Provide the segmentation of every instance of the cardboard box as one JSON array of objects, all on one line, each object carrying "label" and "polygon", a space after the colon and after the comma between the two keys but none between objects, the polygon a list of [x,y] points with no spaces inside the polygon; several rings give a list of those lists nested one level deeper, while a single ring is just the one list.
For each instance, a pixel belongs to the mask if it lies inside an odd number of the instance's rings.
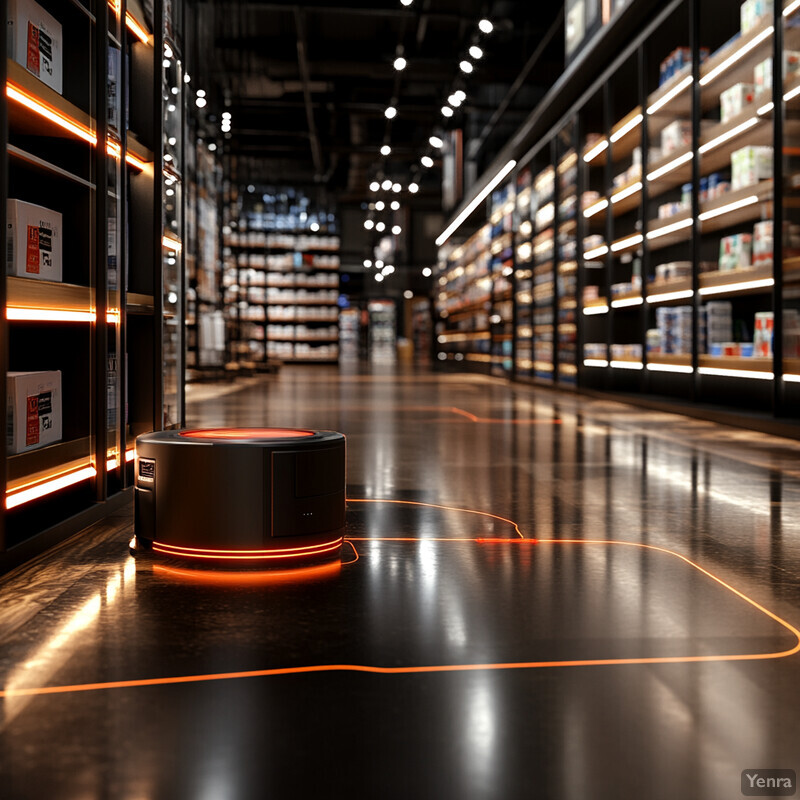
[{"label": "cardboard box", "polygon": [[32,0],[8,0],[8,19],[7,34],[8,56],[23,66],[31,73],[60,94],[62,90],[63,71],[62,62],[63,41],[61,24],[38,4]]},{"label": "cardboard box", "polygon": [[36,205],[19,200],[9,199],[7,203],[7,274],[44,280],[62,281],[62,215],[58,212]]},{"label": "cardboard box", "polygon": [[9,454],[22,453],[60,441],[62,437],[62,416],[61,371],[40,371],[38,372],[9,372],[7,378],[7,445]]}]

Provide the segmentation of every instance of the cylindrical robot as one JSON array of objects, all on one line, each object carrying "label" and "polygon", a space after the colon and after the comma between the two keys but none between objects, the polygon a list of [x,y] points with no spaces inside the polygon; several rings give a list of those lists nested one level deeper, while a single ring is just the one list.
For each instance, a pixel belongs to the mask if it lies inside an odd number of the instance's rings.
[{"label": "cylindrical robot", "polygon": [[137,437],[135,473],[135,551],[149,550],[172,558],[274,566],[291,566],[339,554],[345,527],[345,437],[338,432],[267,428],[217,428],[154,432]]}]

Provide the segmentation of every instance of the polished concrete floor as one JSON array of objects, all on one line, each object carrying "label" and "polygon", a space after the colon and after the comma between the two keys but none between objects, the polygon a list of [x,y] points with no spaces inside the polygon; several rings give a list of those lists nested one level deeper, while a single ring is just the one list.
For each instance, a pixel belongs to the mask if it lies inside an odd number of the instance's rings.
[{"label": "polished concrete floor", "polygon": [[698,421],[469,375],[297,368],[232,386],[190,386],[187,423],[197,425],[299,426],[340,430],[348,436],[348,538],[340,563],[296,573],[221,573],[130,556],[131,511],[104,521],[0,581],[0,798],[224,800],[231,798],[495,798],[728,800],[741,796],[741,771],[800,768],[800,443]]}]

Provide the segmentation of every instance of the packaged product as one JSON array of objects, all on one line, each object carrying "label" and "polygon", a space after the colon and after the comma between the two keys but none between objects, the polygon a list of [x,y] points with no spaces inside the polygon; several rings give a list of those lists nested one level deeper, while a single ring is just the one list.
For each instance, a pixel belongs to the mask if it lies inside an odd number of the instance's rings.
[{"label": "packaged product", "polygon": [[[771,92],[772,88],[772,82],[773,64],[772,57],[768,57],[754,67],[754,80],[755,96],[757,97],[765,92]],[[800,52],[787,50],[784,50],[784,65],[783,74],[786,79],[800,68]]]},{"label": "packaged product", "polygon": [[720,242],[719,261],[719,270],[724,271],[738,269],[751,266],[752,262],[752,235],[743,233],[723,237]]},{"label": "packaged product", "polygon": [[706,335],[709,351],[713,355],[722,355],[721,344],[731,340],[733,335],[732,304],[728,301],[711,301],[704,306],[704,312]]},{"label": "packaged product", "polygon": [[773,224],[772,220],[760,221],[754,225],[752,257],[752,262],[754,266],[772,264],[773,260]]},{"label": "packaged product", "polygon": [[755,85],[747,83],[737,83],[721,93],[720,97],[721,113],[721,121],[724,123],[741,113],[746,105],[753,102],[755,95]]},{"label": "packaged product", "polygon": [[63,73],[62,60],[63,41],[61,24],[38,4],[32,0],[8,0],[8,22],[7,35],[8,57],[20,64],[44,83],[60,94],[62,90]]},{"label": "packaged product", "polygon": [[607,356],[607,351],[605,343],[584,343],[584,358],[596,358],[605,359]]},{"label": "packaged product", "polygon": [[755,316],[754,335],[754,355],[757,357],[772,357],[772,344],[774,317],[773,312],[769,311],[756,312]]},{"label": "packaged product", "polygon": [[764,16],[773,14],[773,0],[746,0],[741,4],[740,11],[740,27],[742,34],[746,33],[759,24]]},{"label": "packaged product", "polygon": [[583,299],[584,303],[595,300],[599,299],[599,287],[595,285],[585,285],[583,291]]},{"label": "packaged product", "polygon": [[62,215],[58,212],[30,203],[10,198],[7,202],[7,274],[44,280],[62,281]]},{"label": "packaged product", "polygon": [[657,328],[655,329],[648,329],[646,333],[646,349],[648,353],[659,353],[663,352],[662,347],[662,338],[661,331]]},{"label": "packaged product", "polygon": [[677,306],[675,307],[660,307],[656,309],[656,323],[661,335],[663,353],[678,354],[691,352],[692,342],[692,306]]},{"label": "packaged product", "polygon": [[768,146],[746,146],[731,153],[732,189],[735,191],[740,188],[757,184],[761,181],[772,178],[773,148]]},{"label": "packaged product", "polygon": [[7,445],[9,454],[21,453],[60,441],[62,437],[61,371],[32,371],[30,372],[9,372],[7,378]]},{"label": "packaged product", "polygon": [[584,191],[581,197],[581,206],[583,210],[588,208],[600,200],[600,196],[599,192],[595,191]]},{"label": "packaged product", "polygon": [[783,308],[783,325],[784,335],[783,339],[784,357],[800,357],[800,313],[797,309]]},{"label": "packaged product", "polygon": [[666,281],[674,279],[688,277],[691,275],[692,265],[690,261],[683,261],[681,262],[670,262],[658,265],[655,268],[656,281]]},{"label": "packaged product", "polygon": [[674,120],[665,126],[661,133],[661,148],[663,157],[666,157],[679,149],[690,145],[691,141],[691,122],[688,120]]}]

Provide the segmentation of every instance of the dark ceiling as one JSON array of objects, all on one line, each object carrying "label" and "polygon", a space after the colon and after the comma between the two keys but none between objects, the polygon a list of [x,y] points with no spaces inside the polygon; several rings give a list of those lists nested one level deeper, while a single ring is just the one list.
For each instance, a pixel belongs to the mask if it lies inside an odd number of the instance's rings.
[{"label": "dark ceiling", "polygon": [[[425,171],[419,158],[429,150],[428,137],[445,129],[463,129],[465,156],[479,173],[563,71],[562,3],[557,0],[414,0],[408,8],[398,0],[350,0],[346,5],[325,1],[312,4],[216,0],[191,4],[198,25],[188,48],[195,53],[200,80],[212,89],[211,122],[226,108],[232,115],[232,129],[223,147],[233,158],[233,177],[241,183],[322,184],[342,202],[359,203],[367,197],[369,181],[385,175],[406,185],[416,177],[427,194],[440,194],[441,176],[438,166]],[[468,96],[449,121],[440,112],[449,95],[460,87]],[[468,76],[458,66],[474,43],[485,53]],[[485,17],[492,21],[495,29],[488,35],[479,32],[478,21]],[[401,51],[408,65],[401,73],[394,69],[393,61]],[[390,122],[383,113],[389,104],[397,107],[397,116]],[[378,152],[385,143],[393,148],[388,158]]]}]

